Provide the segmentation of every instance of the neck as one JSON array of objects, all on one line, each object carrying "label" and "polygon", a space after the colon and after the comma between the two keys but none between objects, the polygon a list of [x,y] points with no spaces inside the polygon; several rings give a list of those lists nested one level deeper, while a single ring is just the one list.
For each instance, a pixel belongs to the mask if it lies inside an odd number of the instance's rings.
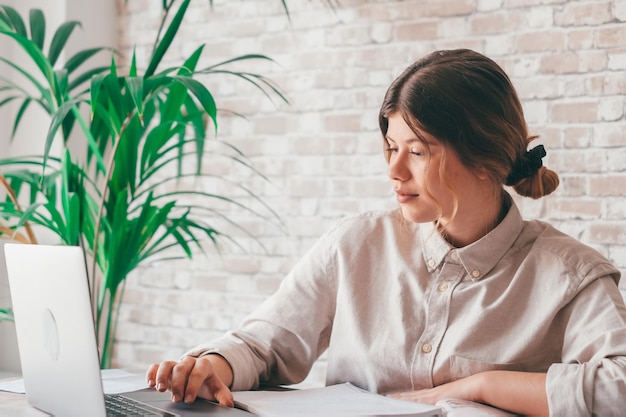
[{"label": "neck", "polygon": [[442,217],[437,222],[437,226],[440,232],[449,243],[456,247],[463,247],[475,242],[483,237],[493,230],[505,217],[510,206],[510,201],[503,195],[489,201],[485,200],[473,199],[480,202],[469,207],[460,207],[455,215],[451,218]]}]

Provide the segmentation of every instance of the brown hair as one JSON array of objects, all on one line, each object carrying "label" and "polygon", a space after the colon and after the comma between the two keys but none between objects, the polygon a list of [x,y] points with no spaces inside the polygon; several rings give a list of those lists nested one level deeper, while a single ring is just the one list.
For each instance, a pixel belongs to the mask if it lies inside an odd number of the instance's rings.
[{"label": "brown hair", "polygon": [[[408,67],[390,86],[384,98],[379,115],[379,124],[384,139],[388,128],[388,117],[393,113],[399,113],[420,139],[420,130],[434,136],[447,148],[451,149],[468,169],[484,168],[499,191],[503,184],[511,185],[519,195],[539,198],[554,191],[559,183],[558,174],[542,166],[526,178],[517,179],[518,175],[512,175],[513,168],[526,158],[528,145],[537,136],[529,136],[521,104],[512,83],[500,66],[482,54],[466,49],[435,51]],[[515,178],[515,183],[507,183],[507,179]]]}]

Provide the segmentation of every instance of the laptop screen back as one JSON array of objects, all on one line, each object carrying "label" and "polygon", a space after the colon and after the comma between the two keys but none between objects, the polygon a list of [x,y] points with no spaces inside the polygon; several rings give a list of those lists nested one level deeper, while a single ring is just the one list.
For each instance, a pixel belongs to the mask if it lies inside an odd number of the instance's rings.
[{"label": "laptop screen back", "polygon": [[15,244],[6,243],[4,247],[9,285],[14,312],[20,359],[27,398],[30,404],[51,414],[65,416],[105,416],[100,370],[83,252],[81,247]]}]

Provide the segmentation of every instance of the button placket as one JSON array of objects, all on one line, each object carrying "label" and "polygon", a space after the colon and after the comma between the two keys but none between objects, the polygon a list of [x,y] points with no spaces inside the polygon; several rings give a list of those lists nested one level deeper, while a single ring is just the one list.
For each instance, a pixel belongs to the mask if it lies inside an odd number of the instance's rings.
[{"label": "button placket", "polygon": [[434,365],[436,356],[439,345],[447,328],[451,299],[454,287],[462,278],[465,272],[461,265],[454,263],[443,262],[440,266],[441,270],[432,283],[431,291],[426,304],[426,320],[424,330],[417,342],[415,354],[412,368],[413,372],[412,376],[414,380],[421,379],[421,386],[426,381],[432,388]]}]

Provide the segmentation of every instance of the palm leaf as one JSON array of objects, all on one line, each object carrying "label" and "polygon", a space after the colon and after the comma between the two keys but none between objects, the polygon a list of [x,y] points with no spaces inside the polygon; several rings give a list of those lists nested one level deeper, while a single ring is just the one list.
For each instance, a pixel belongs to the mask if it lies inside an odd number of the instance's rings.
[{"label": "palm leaf", "polygon": [[65,47],[67,42],[73,31],[77,27],[82,27],[81,23],[77,21],[70,21],[64,23],[58,28],[53,36],[49,49],[48,55],[48,59],[51,66],[55,65],[58,58]]},{"label": "palm leaf", "polygon": [[[139,165],[140,170],[139,173],[141,179],[147,179],[146,173],[151,171],[151,169],[162,155],[162,149],[170,140],[174,136],[185,132],[185,125],[181,124],[172,124],[164,123],[157,126],[148,133],[144,146],[141,153],[141,159]],[[180,146],[177,144],[172,146]]]},{"label": "palm leaf", "polygon": [[183,104],[188,96],[188,91],[181,82],[175,81],[169,78],[167,79],[172,80],[171,84],[168,89],[168,93],[159,108],[160,117],[160,121],[164,123],[171,123],[179,120]]},{"label": "palm leaf", "polygon": [[[23,68],[17,65],[11,61],[6,59],[7,58],[0,57],[0,62],[3,62],[8,65],[29,80],[38,91],[46,102],[52,104],[52,96],[49,90],[42,85],[37,79]],[[8,79],[4,77],[0,77],[0,81],[1,79],[5,85],[3,88],[14,89],[22,92],[25,96],[29,96],[30,94],[27,90],[21,87],[13,81]]]},{"label": "palm leaf", "polygon": [[80,122],[81,128],[86,138],[88,146],[91,151],[95,156],[98,169],[104,171],[104,163],[96,142],[89,129],[84,122],[76,106],[85,101],[81,99],[71,99],[73,100],[66,101],[53,115],[50,127],[46,139],[43,158],[43,167],[45,168],[54,139],[58,130],[69,113],[72,112],[74,116]]},{"label": "palm leaf", "polygon": [[15,95],[17,96],[12,96],[6,97],[2,100],[0,102],[0,107],[5,106],[3,105],[8,104],[17,99],[23,98],[20,96]]},{"label": "palm leaf", "polygon": [[19,14],[14,8],[5,5],[0,7],[0,9],[6,17],[6,20],[2,19],[10,25],[12,31],[21,36],[25,38],[27,37],[26,27],[23,20]]},{"label": "palm leaf", "polygon": [[32,9],[29,14],[30,18],[30,22],[31,40],[43,51],[43,47],[45,38],[45,31],[46,27],[45,18],[42,11],[39,9]]},{"label": "palm leaf", "polygon": [[114,156],[114,162],[108,186],[112,199],[117,198],[114,196],[119,190],[128,189],[130,193],[134,192],[136,185],[136,175],[139,147],[139,142],[141,126],[138,118],[133,118],[128,124],[119,141],[124,143],[124,146],[117,147]]},{"label": "palm leaf", "polygon": [[97,74],[91,78],[91,82],[90,91],[91,97],[90,101],[91,109],[91,119],[93,119],[96,111],[96,108],[99,104],[99,96],[101,91],[102,85],[105,79],[105,78],[109,76],[108,74],[101,73]]},{"label": "palm leaf", "polygon": [[203,50],[205,46],[204,43],[194,51],[190,56],[183,64],[179,70],[178,75],[190,75],[194,73],[198,62]]},{"label": "palm leaf", "polygon": [[213,122],[215,131],[217,131],[217,107],[214,98],[208,89],[201,83],[189,77],[177,76],[174,78],[188,88],[191,92],[199,101],[202,106]]},{"label": "palm leaf", "polygon": [[14,138],[18,127],[24,114],[31,102],[31,99],[27,98],[23,100],[22,104],[19,108],[15,118],[11,135],[10,140],[12,141]]},{"label": "palm leaf", "polygon": [[[15,228],[18,229],[24,226],[25,223],[28,222],[42,226],[54,233],[63,240],[64,233],[62,221],[60,224],[62,229],[59,229],[59,223],[55,222],[53,218],[61,219],[55,207],[51,205],[42,203],[34,203],[29,206],[22,214]],[[48,210],[53,209],[51,210],[57,214],[52,216],[52,219],[45,217],[37,212],[41,208]]]},{"label": "palm leaf", "polygon": [[100,52],[108,50],[108,51],[112,51],[112,48],[99,47],[91,48],[79,51],[67,60],[64,66],[70,74],[71,73],[81,66],[85,62]]},{"label": "palm leaf", "polygon": [[189,4],[191,0],[183,0],[183,1],[165,33],[163,37],[158,44],[152,56],[149,64],[143,76],[148,77],[154,74],[164,55],[169,48],[181,24]]},{"label": "palm leaf", "polygon": [[52,97],[59,98],[58,89],[54,71],[49,62],[38,47],[28,39],[12,33],[0,31],[0,32],[16,40],[27,54],[29,55],[35,64],[44,76],[50,87]]},{"label": "palm leaf", "polygon": [[[62,102],[66,96],[67,89],[69,82],[68,75],[68,71],[64,68],[54,71],[57,88],[57,90],[59,93],[58,102]],[[63,139],[67,139],[66,135]]]},{"label": "palm leaf", "polygon": [[139,76],[140,77],[126,77],[125,80],[128,90],[133,102],[138,116],[143,125],[143,110],[144,112],[143,103],[144,96],[143,89],[143,77]]},{"label": "palm leaf", "polygon": [[4,8],[8,6],[0,6],[0,30],[7,31],[13,31],[13,26],[4,9]]},{"label": "palm leaf", "polygon": [[66,225],[66,230],[67,240],[71,242],[71,245],[79,246],[80,220],[81,217],[79,196],[75,193],[71,191],[70,183],[73,169],[73,165],[71,160],[71,156],[68,149],[66,149],[63,160],[61,173],[62,181],[62,185],[60,195],[62,209]]},{"label": "palm leaf", "polygon": [[[272,97],[266,90],[268,87],[272,93],[278,96],[281,100],[287,104],[290,102],[287,99],[273,83],[264,77],[260,75],[251,73],[241,72],[226,70],[211,70],[207,73],[216,74],[226,74],[235,76],[244,80],[252,84],[257,88],[269,99],[273,101]],[[205,72],[207,71],[199,71],[199,73]]]},{"label": "palm leaf", "polygon": [[125,77],[125,81],[127,88],[127,90],[133,102],[138,115],[140,120],[143,125],[143,103],[144,97],[143,86],[144,84],[142,76],[137,76],[136,54],[133,52],[129,74],[129,77]]},{"label": "palm leaf", "polygon": [[[71,92],[83,84],[91,80],[97,76],[102,74],[108,70],[108,66],[99,66],[85,71],[85,72],[75,76],[70,82],[68,86],[68,91]],[[91,90],[87,87],[81,92],[74,95],[81,96],[88,93]]]}]

